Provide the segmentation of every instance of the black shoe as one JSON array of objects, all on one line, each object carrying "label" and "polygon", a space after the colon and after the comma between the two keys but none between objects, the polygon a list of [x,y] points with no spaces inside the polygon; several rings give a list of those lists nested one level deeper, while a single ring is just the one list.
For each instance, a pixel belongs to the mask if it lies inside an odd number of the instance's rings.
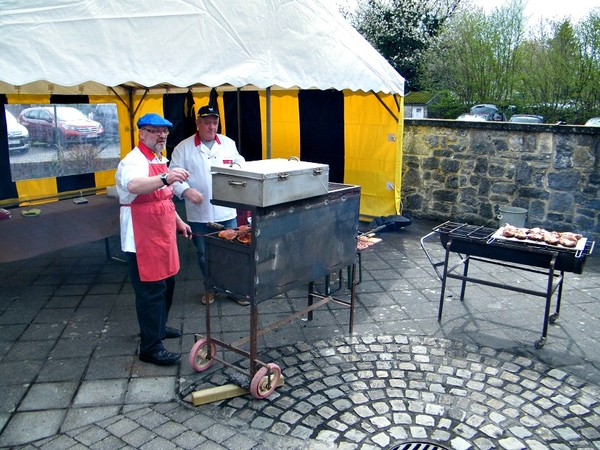
[{"label": "black shoe", "polygon": [[172,327],[166,327],[166,339],[169,339],[178,338],[182,336],[181,332],[177,329]]},{"label": "black shoe", "polygon": [[168,365],[173,364],[180,360],[181,356],[180,354],[167,351],[165,348],[154,353],[148,354],[140,354],[139,358],[142,362],[146,362],[151,363],[158,365]]}]

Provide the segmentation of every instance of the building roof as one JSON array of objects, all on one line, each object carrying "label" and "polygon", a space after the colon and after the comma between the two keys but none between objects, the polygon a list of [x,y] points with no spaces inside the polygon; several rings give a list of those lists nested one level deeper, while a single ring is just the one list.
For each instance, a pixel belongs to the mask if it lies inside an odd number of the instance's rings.
[{"label": "building roof", "polygon": [[405,97],[404,104],[428,104],[431,100],[437,96],[437,94],[423,91],[418,92],[409,92]]}]

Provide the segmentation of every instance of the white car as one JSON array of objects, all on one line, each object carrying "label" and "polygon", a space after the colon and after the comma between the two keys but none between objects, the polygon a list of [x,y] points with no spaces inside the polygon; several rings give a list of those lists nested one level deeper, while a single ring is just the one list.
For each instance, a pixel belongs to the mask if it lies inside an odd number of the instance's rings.
[{"label": "white car", "polygon": [[487,116],[482,115],[466,113],[459,115],[456,119],[456,120],[461,121],[469,121],[484,122],[488,121],[486,117]]},{"label": "white car", "polygon": [[9,153],[27,153],[31,145],[31,142],[28,130],[23,125],[19,124],[17,120],[9,111],[5,109],[5,114],[7,126]]},{"label": "white car", "polygon": [[595,118],[590,118],[585,124],[585,126],[600,126],[600,117],[593,117]]}]

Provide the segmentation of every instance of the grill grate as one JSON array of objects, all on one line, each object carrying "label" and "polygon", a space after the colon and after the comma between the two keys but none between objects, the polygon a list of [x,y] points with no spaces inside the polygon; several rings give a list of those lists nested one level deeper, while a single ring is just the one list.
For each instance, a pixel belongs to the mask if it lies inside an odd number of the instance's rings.
[{"label": "grill grate", "polygon": [[332,192],[342,190],[351,187],[350,185],[338,183],[330,182],[328,182],[328,192]]},{"label": "grill grate", "polygon": [[446,222],[434,228],[433,231],[450,236],[468,240],[488,241],[497,230],[488,227],[476,226],[463,223],[450,222]]},{"label": "grill grate", "polygon": [[556,253],[563,254],[577,258],[587,255],[591,255],[595,246],[595,242],[587,240],[583,249],[570,248],[558,246],[551,246],[547,244],[528,241],[511,240],[495,238],[494,236],[498,229],[447,221],[433,228],[433,231],[439,233],[444,248],[450,238],[458,240],[481,244],[482,243],[489,244],[493,247],[500,247],[539,253],[552,254]]}]

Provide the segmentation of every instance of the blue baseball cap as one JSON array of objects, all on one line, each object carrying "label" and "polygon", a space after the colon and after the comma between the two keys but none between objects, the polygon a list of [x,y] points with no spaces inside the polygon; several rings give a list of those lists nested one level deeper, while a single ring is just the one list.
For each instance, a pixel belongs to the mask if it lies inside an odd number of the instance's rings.
[{"label": "blue baseball cap", "polygon": [[154,113],[146,114],[139,118],[137,124],[138,130],[146,126],[167,127],[172,128],[173,124],[159,115]]}]

